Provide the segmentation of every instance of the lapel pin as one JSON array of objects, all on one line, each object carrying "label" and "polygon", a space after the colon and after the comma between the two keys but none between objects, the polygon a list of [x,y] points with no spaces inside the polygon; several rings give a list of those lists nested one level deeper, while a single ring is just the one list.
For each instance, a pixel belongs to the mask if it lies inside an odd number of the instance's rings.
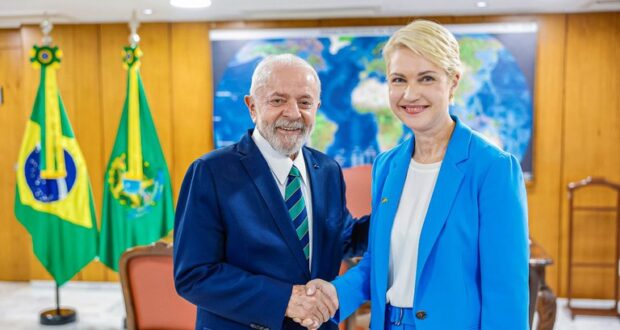
[{"label": "lapel pin", "polygon": [[388,198],[384,197],[381,201],[381,204],[384,204],[388,202]]}]

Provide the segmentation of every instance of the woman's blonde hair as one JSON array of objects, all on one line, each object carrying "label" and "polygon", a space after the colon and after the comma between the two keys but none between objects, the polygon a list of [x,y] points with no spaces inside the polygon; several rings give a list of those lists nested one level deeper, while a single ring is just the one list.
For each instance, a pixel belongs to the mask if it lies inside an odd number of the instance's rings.
[{"label": "woman's blonde hair", "polygon": [[436,23],[426,20],[416,20],[395,32],[390,38],[383,49],[383,56],[387,66],[389,67],[390,57],[395,50],[402,47],[408,48],[415,53],[422,56],[436,65],[444,69],[450,78],[462,73],[462,66],[460,56],[459,44],[453,34],[446,28]]}]

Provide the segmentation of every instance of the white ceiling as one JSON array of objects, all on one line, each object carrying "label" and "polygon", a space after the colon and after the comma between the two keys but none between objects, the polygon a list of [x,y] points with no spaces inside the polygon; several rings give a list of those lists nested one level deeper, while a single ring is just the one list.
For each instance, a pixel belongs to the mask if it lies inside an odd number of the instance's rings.
[{"label": "white ceiling", "polygon": [[[168,0],[0,0],[0,27],[18,27],[22,24],[39,23],[46,12],[53,23],[80,23],[125,22],[131,18],[131,13],[136,9],[140,21],[215,21],[238,20],[279,19],[301,19],[351,17],[370,17],[446,15],[450,16],[471,15],[513,14],[591,12],[600,11],[620,11],[620,0],[487,0],[488,6],[480,9],[476,6],[477,0],[298,0],[212,0],[212,6],[204,9],[181,9],[170,6]],[[153,14],[148,16],[141,13],[145,9],[153,9]]]}]

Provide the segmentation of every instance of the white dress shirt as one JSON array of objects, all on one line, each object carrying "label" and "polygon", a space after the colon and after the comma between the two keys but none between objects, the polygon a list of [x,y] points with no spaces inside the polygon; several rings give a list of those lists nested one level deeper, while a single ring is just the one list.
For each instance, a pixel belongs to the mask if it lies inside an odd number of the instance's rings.
[{"label": "white dress shirt", "polygon": [[293,165],[297,167],[300,172],[302,193],[305,201],[308,218],[309,237],[309,263],[311,266],[313,246],[313,232],[312,201],[310,184],[302,151],[298,152],[295,160],[291,160],[291,158],[276,151],[262,135],[256,127],[253,131],[252,138],[268,165],[272,173],[283,199],[284,199],[288,176]]},{"label": "white dress shirt", "polygon": [[419,243],[421,233],[428,208],[439,172],[442,163],[422,164],[411,159],[403,189],[391,232],[390,249],[388,290],[386,294],[387,301],[393,306],[408,308],[413,307]]}]

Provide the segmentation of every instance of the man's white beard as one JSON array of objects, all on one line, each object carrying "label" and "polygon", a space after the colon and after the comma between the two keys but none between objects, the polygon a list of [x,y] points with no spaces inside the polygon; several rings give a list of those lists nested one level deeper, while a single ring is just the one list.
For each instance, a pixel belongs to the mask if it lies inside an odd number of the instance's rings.
[{"label": "man's white beard", "polygon": [[[303,121],[302,119],[296,120],[289,120],[282,118],[280,118],[271,124],[266,124],[258,118],[256,126],[261,134],[269,143],[273,149],[286,156],[290,156],[299,152],[310,134],[311,130]],[[279,136],[277,132],[278,128],[301,129],[301,134],[294,136]]]}]

